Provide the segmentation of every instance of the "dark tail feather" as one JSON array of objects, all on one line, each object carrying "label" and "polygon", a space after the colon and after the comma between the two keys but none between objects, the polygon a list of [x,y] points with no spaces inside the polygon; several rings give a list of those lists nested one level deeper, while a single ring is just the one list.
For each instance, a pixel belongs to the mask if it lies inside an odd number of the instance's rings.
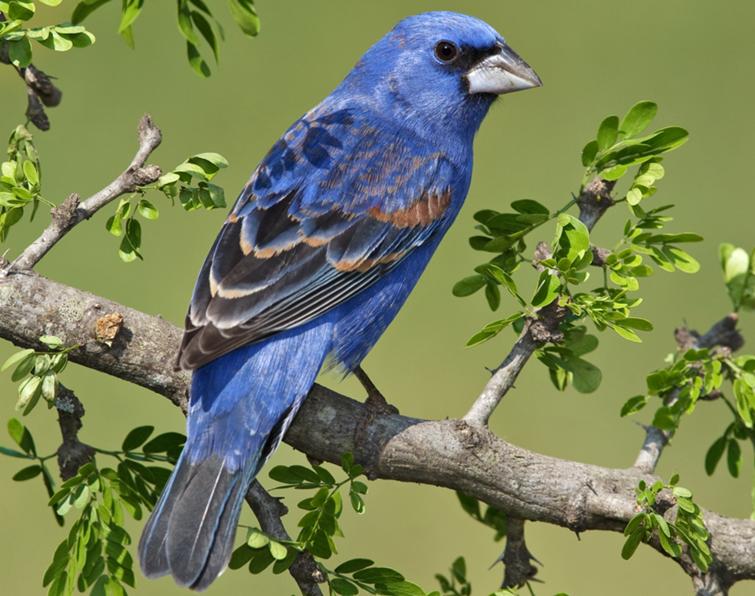
[{"label": "dark tail feather", "polygon": [[144,574],[148,577],[157,577],[171,573],[179,584],[197,590],[205,590],[226,566],[232,553],[236,527],[245,491],[245,482],[241,470],[230,471],[219,457],[213,456],[202,461],[192,462],[183,456],[178,462],[174,476],[164,493],[145,529],[139,545],[139,556]]},{"label": "dark tail feather", "polygon": [[194,371],[192,382],[186,446],[142,535],[139,546],[140,563],[146,577],[156,577],[171,574],[179,584],[197,590],[206,589],[224,569],[231,557],[238,518],[248,484],[278,444],[312,385],[326,355],[331,350],[331,326],[326,322],[315,322],[263,342],[244,346]]}]

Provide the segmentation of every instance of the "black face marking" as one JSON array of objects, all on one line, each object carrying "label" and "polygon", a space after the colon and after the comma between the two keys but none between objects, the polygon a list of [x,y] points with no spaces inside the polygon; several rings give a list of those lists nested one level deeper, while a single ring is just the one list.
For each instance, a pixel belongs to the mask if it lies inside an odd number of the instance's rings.
[{"label": "black face marking", "polygon": [[[501,49],[501,44],[497,43],[492,46],[482,49],[463,44],[458,50],[458,55],[452,60],[448,62],[442,62],[442,66],[456,70],[466,72],[481,61],[490,56],[499,53]],[[438,45],[444,42],[440,42],[436,47],[436,53]]]}]

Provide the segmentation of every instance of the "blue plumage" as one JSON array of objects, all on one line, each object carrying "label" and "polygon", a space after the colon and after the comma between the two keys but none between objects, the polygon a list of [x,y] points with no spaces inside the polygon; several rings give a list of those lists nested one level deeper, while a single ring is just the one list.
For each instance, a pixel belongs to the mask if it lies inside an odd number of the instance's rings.
[{"label": "blue plumage", "polygon": [[243,190],[210,251],[196,283],[179,357],[180,366],[194,370],[190,399],[187,445],[143,534],[139,550],[143,570],[148,577],[171,573],[178,583],[196,589],[205,589],[227,565],[242,501],[249,483],[280,441],[328,356],[347,372],[357,367],[402,306],[464,201],[471,179],[473,137],[497,94],[539,85],[538,77],[504,42],[502,37],[481,20],[452,13],[429,13],[405,19],[371,48],[331,95],[296,122],[270,150]]}]

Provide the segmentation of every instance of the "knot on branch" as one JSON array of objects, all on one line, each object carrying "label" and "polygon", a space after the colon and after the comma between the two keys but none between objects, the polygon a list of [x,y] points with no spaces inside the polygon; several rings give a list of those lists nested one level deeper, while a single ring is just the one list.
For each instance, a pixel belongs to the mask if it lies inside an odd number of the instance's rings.
[{"label": "knot on branch", "polygon": [[476,451],[487,446],[491,441],[491,434],[486,427],[474,424],[470,424],[466,419],[453,420],[453,428],[456,433],[458,439],[464,449],[468,451]]},{"label": "knot on branch", "polygon": [[599,267],[603,267],[606,263],[607,259],[611,253],[610,249],[593,246],[592,245],[591,250],[593,254],[593,259],[591,265]]},{"label": "knot on branch", "polygon": [[77,210],[81,199],[77,193],[72,193],[61,203],[51,209],[51,216],[54,222],[63,226],[67,225],[75,219]]},{"label": "knot on branch", "polygon": [[129,191],[135,191],[140,187],[156,182],[160,177],[162,173],[160,167],[156,165],[147,165],[147,166],[136,168],[130,168],[126,171],[129,178],[130,186]]},{"label": "knot on branch", "polygon": [[600,218],[614,203],[611,193],[616,183],[615,181],[607,181],[599,178],[595,178],[587,185],[582,190],[580,194],[575,200],[580,210],[579,218],[585,225],[590,231]]},{"label": "knot on branch", "polygon": [[560,327],[567,313],[567,308],[558,305],[555,301],[538,311],[537,319],[532,319],[528,328],[528,332],[534,341],[540,344],[551,343],[559,343],[563,341],[564,335]]}]

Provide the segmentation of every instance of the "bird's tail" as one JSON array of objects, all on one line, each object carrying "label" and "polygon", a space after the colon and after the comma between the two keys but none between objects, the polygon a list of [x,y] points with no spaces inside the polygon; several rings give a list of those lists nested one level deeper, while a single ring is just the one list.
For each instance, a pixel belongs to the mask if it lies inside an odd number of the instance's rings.
[{"label": "bird's tail", "polygon": [[231,556],[240,510],[249,484],[266,460],[276,448],[312,385],[330,347],[331,335],[329,325],[320,323],[285,333],[265,341],[240,348],[196,370],[193,374],[186,446],[143,532],[139,546],[139,556],[142,569],[147,578],[171,574],[180,585],[203,591],[223,571]]}]

